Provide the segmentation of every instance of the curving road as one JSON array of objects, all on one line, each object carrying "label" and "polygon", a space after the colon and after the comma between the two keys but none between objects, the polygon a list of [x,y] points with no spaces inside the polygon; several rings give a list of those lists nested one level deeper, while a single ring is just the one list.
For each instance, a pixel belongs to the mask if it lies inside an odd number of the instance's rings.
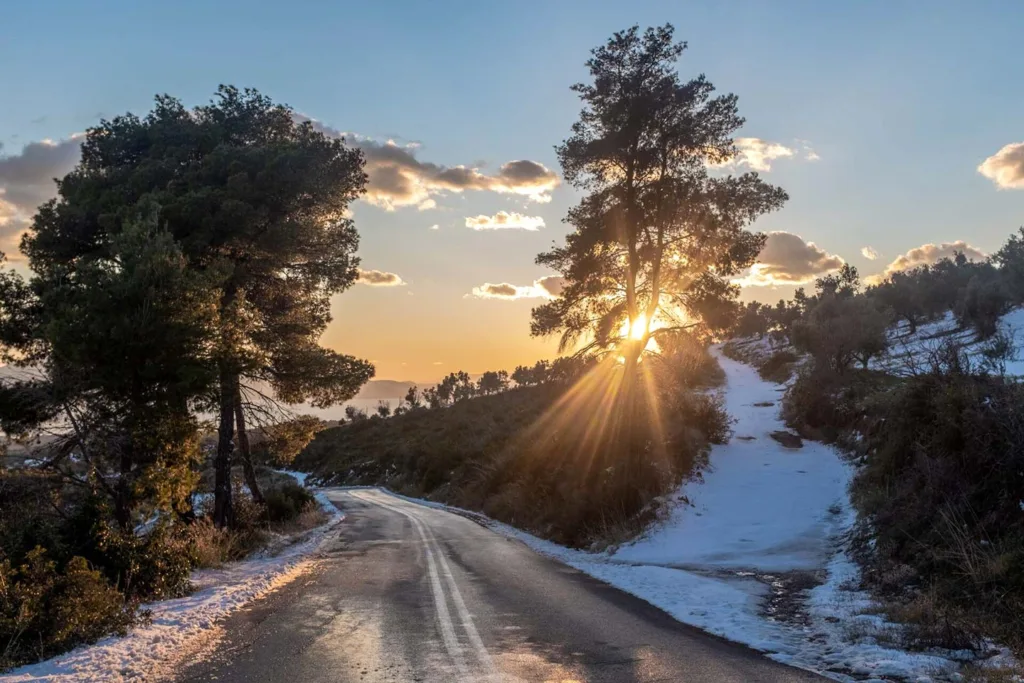
[{"label": "curving road", "polygon": [[225,622],[226,637],[214,658],[191,665],[178,680],[229,683],[283,681],[321,682],[448,681],[581,681],[757,682],[822,681],[818,676],[772,662],[752,651],[681,624],[651,605],[538,554],[463,517],[441,510],[421,506],[373,489],[345,489],[327,494],[347,515],[318,569]]}]

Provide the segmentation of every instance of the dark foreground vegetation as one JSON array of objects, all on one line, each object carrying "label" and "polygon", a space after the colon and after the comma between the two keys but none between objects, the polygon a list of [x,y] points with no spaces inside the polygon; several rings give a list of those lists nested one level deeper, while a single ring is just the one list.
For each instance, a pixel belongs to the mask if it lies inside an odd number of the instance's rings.
[{"label": "dark foreground vegetation", "polygon": [[[278,401],[322,406],[349,399],[373,373],[371,364],[318,345],[329,320],[329,299],[356,281],[358,235],[346,210],[366,185],[361,153],[299,121],[293,111],[251,90],[221,87],[211,103],[188,110],[176,99],[162,95],[144,118],[129,113],[100,123],[86,133],[79,165],[57,183],[57,197],[40,207],[20,245],[32,272],[26,278],[14,269],[0,269],[0,360],[23,370],[0,383],[0,426],[8,436],[31,448],[30,462],[0,470],[0,669],[33,660],[129,627],[143,602],[183,594],[191,568],[241,558],[265,541],[267,533],[316,522],[315,503],[301,487],[270,482],[257,465],[288,460],[312,438],[316,425],[291,419]],[[201,506],[194,503],[197,490],[209,494]],[[216,425],[203,425],[201,415],[215,415]]]},{"label": "dark foreground vegetation", "polygon": [[[999,316],[1024,303],[1024,230],[986,262],[970,263],[962,255],[891,277],[863,290],[853,268],[817,281],[813,296],[799,292],[795,300],[772,307],[748,306],[736,327],[738,335],[771,338],[773,352],[750,341],[731,343],[732,353],[756,357],[763,374],[786,380],[779,368],[791,364],[799,351],[805,358],[786,394],[782,415],[804,435],[838,444],[859,464],[852,495],[861,517],[855,535],[855,550],[865,569],[865,580],[882,597],[893,618],[909,625],[910,646],[983,649],[990,637],[1024,655],[1024,400],[1024,383],[1003,373],[1003,361],[1016,352],[1013,341],[998,329]],[[961,331],[917,343],[913,352],[899,348],[923,324],[952,312]],[[883,370],[870,368],[868,363],[892,346],[894,362]]]},{"label": "dark foreground vegetation", "polygon": [[693,342],[673,355],[645,359],[638,387],[629,388],[621,362],[581,365],[577,373],[532,385],[515,386],[496,394],[456,401],[444,408],[413,407],[390,419],[364,418],[321,432],[294,462],[297,468],[310,471],[323,483],[381,485],[404,494],[427,498],[478,511],[557,542],[577,546],[631,539],[657,516],[658,500],[701,466],[709,444],[726,439],[729,421],[715,396],[701,390],[720,381],[722,371],[702,347]]},{"label": "dark foreground vegetation", "polygon": [[148,618],[141,605],[147,602],[186,595],[191,591],[190,571],[242,559],[263,546],[277,534],[298,532],[322,523],[325,517],[312,495],[291,478],[260,468],[256,470],[265,492],[265,502],[256,503],[242,491],[240,467],[235,478],[237,521],[231,529],[217,528],[212,519],[212,509],[200,504],[189,522],[160,517],[154,508],[152,518],[130,533],[119,530],[111,516],[107,501],[55,472],[30,468],[0,469],[0,619],[0,670],[46,658],[112,633],[123,633],[131,626]]}]

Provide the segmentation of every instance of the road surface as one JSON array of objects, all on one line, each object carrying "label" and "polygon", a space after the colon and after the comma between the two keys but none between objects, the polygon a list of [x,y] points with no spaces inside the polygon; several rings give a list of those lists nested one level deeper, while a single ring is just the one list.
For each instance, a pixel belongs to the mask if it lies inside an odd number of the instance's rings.
[{"label": "road surface", "polygon": [[651,605],[543,556],[460,515],[411,503],[375,489],[346,489],[327,494],[347,515],[317,569],[225,622],[225,638],[214,657],[187,667],[178,680],[192,682],[249,683],[287,681],[310,683],[409,681],[438,682],[516,681],[597,682],[643,681],[737,683],[825,680],[815,675],[775,663],[750,650],[681,624]]}]

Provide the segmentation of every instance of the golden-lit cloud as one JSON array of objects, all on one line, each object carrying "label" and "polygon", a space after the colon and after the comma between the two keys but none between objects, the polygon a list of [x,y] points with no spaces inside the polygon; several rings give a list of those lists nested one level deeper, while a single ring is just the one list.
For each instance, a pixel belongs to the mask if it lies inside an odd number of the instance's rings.
[{"label": "golden-lit cloud", "polygon": [[984,160],[977,168],[978,172],[991,180],[1001,189],[1024,189],[1024,141],[1006,145],[993,155]]},{"label": "golden-lit cloud", "polygon": [[519,286],[508,283],[486,283],[473,289],[468,296],[478,298],[491,299],[512,300],[528,298],[554,298],[560,295],[565,285],[565,280],[560,276],[547,276],[534,281],[533,285]]},{"label": "golden-lit cloud", "polygon": [[748,274],[734,282],[742,286],[764,286],[805,284],[826,273],[837,270],[843,266],[844,260],[840,257],[825,250],[795,234],[780,231],[769,233],[764,247],[758,256],[758,260],[749,270]]},{"label": "golden-lit cloud", "polygon": [[763,172],[771,171],[773,162],[779,159],[802,159],[806,161],[819,161],[820,157],[805,140],[796,140],[792,146],[753,137],[740,137],[733,140],[737,151],[736,155],[730,159],[709,165],[713,167],[747,167],[752,170]]},{"label": "golden-lit cloud", "polygon": [[479,231],[485,230],[516,229],[535,231],[546,226],[543,218],[539,216],[528,216],[513,212],[498,211],[494,216],[481,215],[465,218],[466,227]]},{"label": "golden-lit cloud", "polygon": [[378,270],[369,270],[359,269],[357,282],[371,286],[386,287],[402,286],[407,283],[397,274]]},{"label": "golden-lit cloud", "polygon": [[864,280],[868,284],[877,284],[883,281],[893,273],[908,270],[925,265],[932,265],[944,258],[953,258],[957,252],[963,252],[969,261],[982,261],[988,257],[984,252],[962,240],[952,242],[944,242],[938,245],[930,243],[914,248],[899,256],[886,266],[882,273],[869,276]]},{"label": "golden-lit cloud", "polygon": [[861,253],[863,257],[869,260],[875,260],[879,257],[879,253],[871,246],[866,246],[861,248]]},{"label": "golden-lit cloud", "polygon": [[351,133],[345,133],[297,113],[294,118],[299,121],[311,121],[316,129],[335,137],[344,136],[348,142],[362,151],[366,162],[365,170],[368,176],[367,191],[363,199],[388,211],[404,207],[416,207],[422,210],[436,208],[436,197],[449,193],[460,193],[466,191],[484,191],[522,196],[532,201],[543,203],[551,201],[551,191],[560,184],[559,176],[539,162],[528,160],[515,160],[504,163],[493,173],[489,174],[476,167],[462,165],[446,166],[420,160],[417,156],[420,145],[416,143],[400,143],[390,139],[381,141]]}]

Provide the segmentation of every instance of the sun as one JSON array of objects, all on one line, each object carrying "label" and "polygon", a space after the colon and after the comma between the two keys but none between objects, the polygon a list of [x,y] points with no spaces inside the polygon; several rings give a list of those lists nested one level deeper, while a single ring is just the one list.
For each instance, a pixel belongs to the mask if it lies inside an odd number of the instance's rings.
[{"label": "sun", "polygon": [[642,340],[646,331],[646,315],[641,314],[634,321],[631,326],[628,320],[624,321],[620,331],[620,335],[625,338],[629,338],[635,340]]}]

